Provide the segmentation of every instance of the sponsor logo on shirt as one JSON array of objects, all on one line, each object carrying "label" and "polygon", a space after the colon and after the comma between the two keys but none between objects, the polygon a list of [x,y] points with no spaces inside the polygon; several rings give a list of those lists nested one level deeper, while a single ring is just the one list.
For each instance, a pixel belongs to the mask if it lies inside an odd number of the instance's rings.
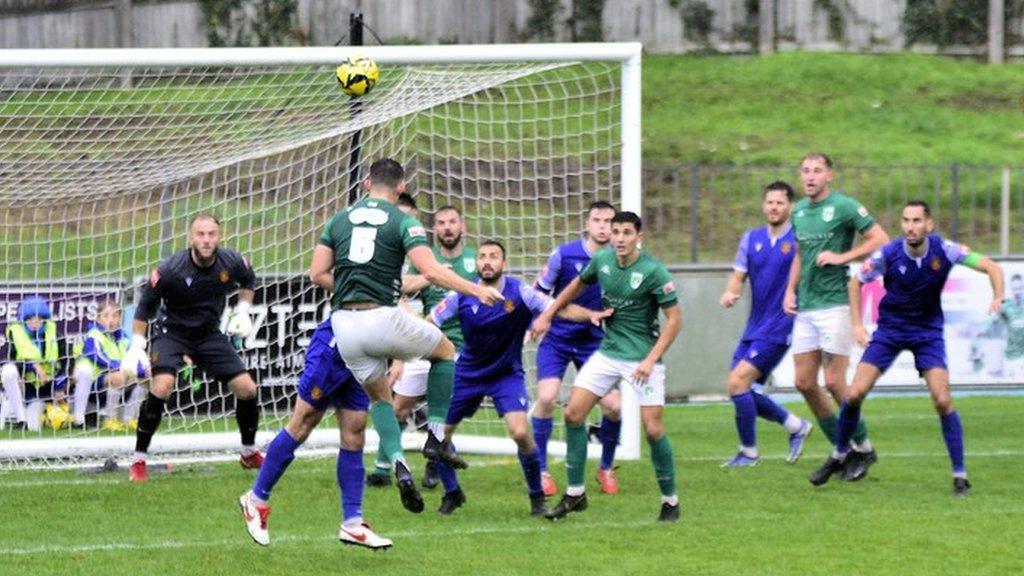
[{"label": "sponsor logo on shirt", "polygon": [[674,292],[675,288],[673,282],[669,281],[662,287],[663,294],[669,294]]},{"label": "sponsor logo on shirt", "polygon": [[833,206],[828,206],[823,208],[822,214],[822,218],[824,222],[829,222],[833,220],[835,210]]},{"label": "sponsor logo on shirt", "polygon": [[425,237],[426,235],[425,229],[421,226],[417,226],[415,227],[410,227],[408,230],[408,235],[411,237]]},{"label": "sponsor logo on shirt", "polygon": [[867,218],[868,216],[868,209],[862,206],[859,208],[857,208],[857,214],[860,214],[861,218]]},{"label": "sponsor logo on shirt", "polygon": [[638,272],[631,273],[629,284],[632,289],[637,289],[641,284],[644,278],[643,273]]}]

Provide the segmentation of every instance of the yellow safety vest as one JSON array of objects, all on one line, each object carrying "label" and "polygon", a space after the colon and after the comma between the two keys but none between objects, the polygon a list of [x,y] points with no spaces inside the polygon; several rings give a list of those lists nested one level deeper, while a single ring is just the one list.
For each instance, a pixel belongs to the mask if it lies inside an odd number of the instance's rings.
[{"label": "yellow safety vest", "polygon": [[83,355],[85,339],[94,339],[108,358],[119,361],[122,360],[128,348],[129,338],[123,338],[119,340],[115,340],[110,334],[94,326],[86,334],[85,338],[74,346],[73,353],[76,358],[76,364],[83,364],[89,366],[93,371],[93,373],[97,375],[104,370],[97,365],[88,358]]},{"label": "yellow safety vest", "polygon": [[[56,371],[58,359],[56,324],[51,320],[46,320],[43,325],[44,335],[44,345],[45,351],[39,349],[35,339],[31,336],[23,323],[18,322],[9,324],[6,330],[7,339],[14,348],[16,362],[35,362],[52,378]],[[27,371],[23,376],[25,383],[38,387],[39,383],[38,378],[34,371]]]}]

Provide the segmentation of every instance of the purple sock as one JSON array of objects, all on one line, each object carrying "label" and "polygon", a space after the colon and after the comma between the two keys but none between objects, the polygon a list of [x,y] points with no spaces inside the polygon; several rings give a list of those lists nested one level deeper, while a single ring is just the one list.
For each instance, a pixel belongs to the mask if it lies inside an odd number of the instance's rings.
[{"label": "purple sock", "polygon": [[274,487],[295,457],[294,452],[300,444],[292,438],[286,429],[282,428],[269,445],[264,460],[252,489],[257,498],[265,501],[269,500]]},{"label": "purple sock", "polygon": [[521,465],[530,496],[543,493],[541,482],[541,470],[539,464],[538,452],[526,454],[518,452],[518,458]]},{"label": "purple sock", "polygon": [[757,414],[756,407],[752,392],[748,391],[741,394],[730,396],[735,408],[735,422],[740,440],[741,446],[752,448],[756,446],[756,418]]},{"label": "purple sock", "polygon": [[553,418],[543,418],[531,417],[531,423],[533,430],[534,439],[537,447],[537,453],[540,469],[545,472],[548,468],[547,461],[547,450],[548,442],[552,434],[553,426]]},{"label": "purple sock", "polygon": [[756,406],[757,416],[783,425],[789,415],[788,411],[765,394],[756,392],[752,392],[753,399]]},{"label": "purple sock", "polygon": [[613,468],[615,453],[620,440],[621,424],[621,420],[611,420],[607,417],[603,417],[600,424],[599,434],[599,438],[602,445],[602,452],[600,462],[600,468],[603,470],[609,470]]},{"label": "purple sock", "polygon": [[949,414],[941,417],[941,424],[943,437],[946,444],[948,453],[952,463],[952,468],[954,473],[965,473],[963,435],[961,422],[957,412],[954,410]]},{"label": "purple sock", "polygon": [[364,475],[365,471],[362,451],[348,450],[343,448],[339,450],[337,465],[337,481],[340,489],[343,520],[347,521],[354,518],[362,517],[362,507],[364,488]]},{"label": "purple sock", "polygon": [[836,434],[836,451],[841,454],[847,453],[850,448],[850,442],[855,432],[860,419],[861,409],[859,405],[851,405],[844,403],[841,408]]},{"label": "purple sock", "polygon": [[446,494],[459,489],[460,487],[455,469],[445,462],[438,460],[435,465],[438,475],[440,478]]}]

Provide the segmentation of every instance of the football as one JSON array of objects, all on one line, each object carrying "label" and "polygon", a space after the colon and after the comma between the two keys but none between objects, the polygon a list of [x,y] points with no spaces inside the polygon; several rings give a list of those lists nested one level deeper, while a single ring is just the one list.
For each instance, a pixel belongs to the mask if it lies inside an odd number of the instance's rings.
[{"label": "football", "polygon": [[336,69],[336,78],[343,92],[353,97],[359,97],[368,93],[374,86],[379,78],[380,72],[376,63],[370,58],[357,56],[345,59]]}]

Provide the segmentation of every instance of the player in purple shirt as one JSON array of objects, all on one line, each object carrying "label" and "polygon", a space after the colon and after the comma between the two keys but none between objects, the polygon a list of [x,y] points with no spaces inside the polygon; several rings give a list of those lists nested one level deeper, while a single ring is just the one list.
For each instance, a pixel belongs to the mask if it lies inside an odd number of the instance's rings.
[{"label": "player in purple shirt", "polygon": [[[532,410],[531,422],[540,458],[544,492],[548,497],[557,493],[557,486],[547,468],[547,445],[553,430],[553,412],[562,380],[571,361],[578,371],[599,346],[603,337],[603,331],[600,326],[581,324],[556,318],[552,323],[551,329],[539,345],[536,358],[538,386],[537,398]],[[604,201],[595,201],[588,206],[584,237],[562,245],[555,249],[535,284],[536,288],[555,297],[572,281],[589,262],[593,254],[607,246],[611,238],[611,221],[616,212],[614,206]],[[621,426],[620,411],[621,397],[616,389],[601,399],[602,418],[598,435],[602,445],[601,460],[597,475],[603,492],[610,494],[618,493],[619,487],[614,468],[614,455],[619,442]],[[601,310],[601,289],[594,283],[574,303],[592,310]]]},{"label": "player in purple shirt", "polygon": [[[968,495],[971,487],[967,479],[964,457],[961,421],[951,402],[943,329],[944,319],[941,303],[942,290],[953,265],[962,264],[987,274],[993,290],[993,298],[988,307],[989,314],[999,314],[1003,300],[1003,273],[1000,266],[991,260],[932,232],[934,225],[926,202],[916,200],[907,203],[902,210],[901,223],[904,236],[889,243],[865,261],[859,274],[851,279],[849,285],[854,339],[867,348],[858,366],[852,385],[848,390],[840,413],[835,449],[822,466],[810,476],[813,485],[823,485],[834,474],[843,469],[852,435],[860,418],[861,406],[868,393],[902,350],[910,350],[914,356],[916,369],[922,374],[940,418],[943,437],[952,463],[954,495]],[[863,325],[861,315],[861,285],[883,277],[886,294],[880,302],[877,331],[869,337]],[[860,465],[848,472],[847,480],[860,480],[867,471]]]},{"label": "player in purple shirt", "polygon": [[756,417],[760,416],[784,426],[790,435],[790,452],[786,462],[795,463],[803,451],[804,442],[813,427],[810,423],[795,416],[766,396],[761,387],[784,356],[790,346],[794,318],[784,313],[782,304],[795,251],[796,243],[789,218],[794,196],[793,188],[785,182],[776,181],[764,188],[762,207],[768,225],[746,231],[740,241],[733,267],[734,271],[720,299],[720,306],[731,308],[740,298],[743,283],[749,276],[751,287],[751,309],[746,328],[735,350],[726,387],[735,407],[735,421],[740,440],[740,451],[722,466],[727,468],[752,467],[760,462],[756,441]]},{"label": "player in purple shirt", "polygon": [[[534,319],[553,303],[552,299],[516,278],[503,276],[507,256],[504,247],[498,241],[486,241],[479,245],[477,256],[477,271],[480,283],[500,291],[505,299],[492,307],[482,304],[479,299],[452,292],[432,310],[429,319],[439,326],[451,318],[458,317],[465,342],[456,363],[454,385],[446,425],[446,440],[450,440],[458,423],[474,414],[485,396],[492,398],[497,414],[504,419],[510,436],[517,445],[519,458],[528,487],[532,516],[544,516],[546,508],[541,482],[539,457],[526,414],[529,397],[526,388],[522,359],[523,340]],[[446,462],[438,461],[438,471],[446,491],[438,512],[448,515],[465,502],[465,496],[458,483],[454,470]],[[598,325],[610,312],[592,310],[573,305],[559,314],[562,318],[581,323],[586,322]]]}]

